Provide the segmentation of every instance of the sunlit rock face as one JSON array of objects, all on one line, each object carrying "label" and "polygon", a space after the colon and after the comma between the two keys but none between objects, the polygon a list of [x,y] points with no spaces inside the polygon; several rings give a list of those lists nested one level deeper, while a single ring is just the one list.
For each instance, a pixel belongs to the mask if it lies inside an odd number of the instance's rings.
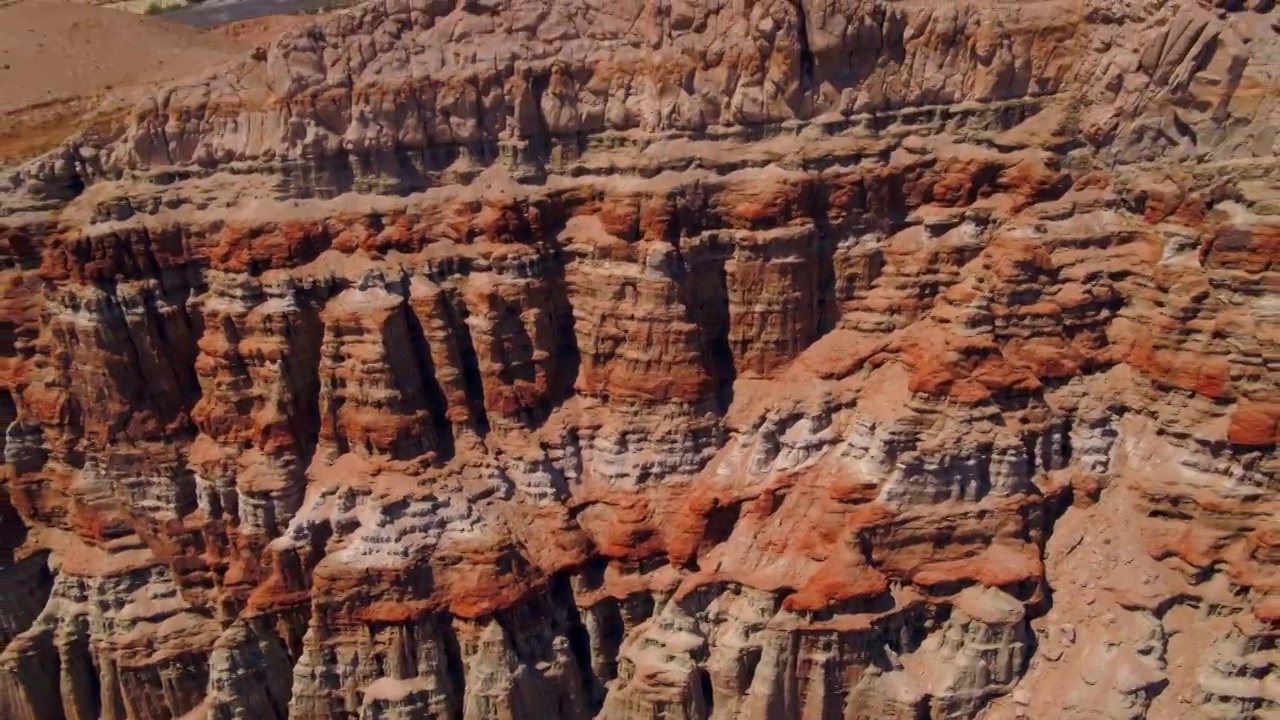
[{"label": "sunlit rock face", "polygon": [[0,717],[18,720],[872,720],[1066,718],[1263,720],[1280,714],[1276,643],[1280,628],[1280,191],[1276,161],[1280,16],[1271,3],[973,2],[394,2],[371,2],[288,32],[258,54],[160,92],[119,128],[88,130],[49,155],[0,175],[0,407],[5,465],[0,480]]}]

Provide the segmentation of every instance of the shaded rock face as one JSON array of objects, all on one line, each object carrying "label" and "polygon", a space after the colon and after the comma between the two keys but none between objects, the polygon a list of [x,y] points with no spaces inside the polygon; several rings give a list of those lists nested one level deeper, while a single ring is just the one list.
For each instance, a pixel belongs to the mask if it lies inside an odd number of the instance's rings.
[{"label": "shaded rock face", "polygon": [[161,92],[121,128],[85,131],[56,152],[5,173],[0,201],[0,406],[5,464],[0,481],[0,717],[20,720],[794,719],[1268,718],[1280,713],[1276,668],[1280,613],[1280,323],[1280,190],[1276,165],[1278,19],[1272,3],[1060,2],[470,3],[375,1],[287,34],[253,58]]}]

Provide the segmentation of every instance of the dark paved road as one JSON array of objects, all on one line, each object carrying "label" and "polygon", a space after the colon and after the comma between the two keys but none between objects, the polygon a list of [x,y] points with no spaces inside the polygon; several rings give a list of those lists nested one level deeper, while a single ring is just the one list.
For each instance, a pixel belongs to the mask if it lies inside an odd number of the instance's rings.
[{"label": "dark paved road", "polygon": [[196,3],[163,13],[162,17],[168,20],[198,27],[206,27],[271,15],[293,14],[330,8],[335,5],[334,0],[205,0],[204,2]]}]

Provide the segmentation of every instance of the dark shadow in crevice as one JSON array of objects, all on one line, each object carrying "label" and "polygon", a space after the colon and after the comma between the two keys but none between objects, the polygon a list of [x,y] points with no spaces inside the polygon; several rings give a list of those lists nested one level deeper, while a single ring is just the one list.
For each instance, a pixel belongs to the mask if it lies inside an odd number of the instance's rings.
[{"label": "dark shadow in crevice", "polygon": [[726,412],[732,403],[737,372],[729,339],[730,309],[725,262],[732,254],[732,242],[715,237],[702,236],[697,244],[685,243],[680,250],[680,260],[685,269],[679,283],[689,320],[700,329],[705,356],[704,362],[715,386],[717,409],[722,413]]},{"label": "dark shadow in crevice", "polygon": [[436,453],[440,462],[447,462],[455,455],[455,440],[451,423],[449,422],[447,401],[442,388],[438,380],[427,339],[417,315],[407,305],[402,308],[413,353],[418,377],[423,395],[423,402],[430,417]]},{"label": "dark shadow in crevice", "polygon": [[445,321],[456,342],[467,402],[477,434],[482,438],[486,436],[490,429],[484,401],[484,387],[473,340],[467,322],[468,312],[464,303],[451,291],[446,291],[441,303]]}]

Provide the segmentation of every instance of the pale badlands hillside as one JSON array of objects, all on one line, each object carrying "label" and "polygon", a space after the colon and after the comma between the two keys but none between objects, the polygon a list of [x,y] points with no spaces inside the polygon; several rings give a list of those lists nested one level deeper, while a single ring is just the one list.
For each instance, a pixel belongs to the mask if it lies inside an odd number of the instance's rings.
[{"label": "pale badlands hillside", "polygon": [[0,516],[0,717],[16,720],[445,720],[953,720],[1271,720],[1280,715],[1277,638],[1280,627],[1280,334],[1279,13],[1270,2],[739,0],[382,0],[292,29],[262,48],[145,95],[121,122],[89,128],[0,178],[0,421],[6,426]]}]

